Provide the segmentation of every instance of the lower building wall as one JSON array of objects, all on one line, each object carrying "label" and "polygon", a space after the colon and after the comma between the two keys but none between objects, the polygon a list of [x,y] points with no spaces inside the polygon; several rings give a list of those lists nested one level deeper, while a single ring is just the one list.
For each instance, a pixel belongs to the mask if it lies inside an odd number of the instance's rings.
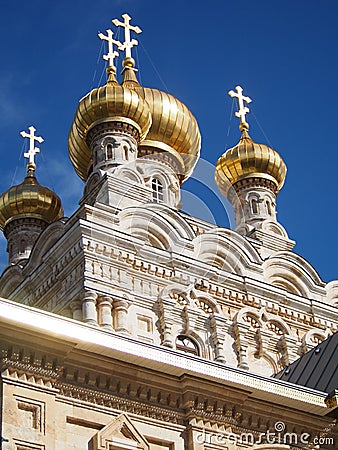
[{"label": "lower building wall", "polygon": [[[149,418],[135,415],[131,412],[112,410],[85,402],[74,404],[71,399],[60,398],[54,388],[44,389],[33,384],[5,380],[3,384],[3,409],[2,426],[3,450],[76,450],[80,449],[91,450],[132,448],[139,449],[146,448],[150,450],[183,450],[187,447],[185,443],[185,427],[174,423],[163,422]],[[113,431],[106,430],[108,426],[113,427],[119,418],[120,427],[115,427]]]}]

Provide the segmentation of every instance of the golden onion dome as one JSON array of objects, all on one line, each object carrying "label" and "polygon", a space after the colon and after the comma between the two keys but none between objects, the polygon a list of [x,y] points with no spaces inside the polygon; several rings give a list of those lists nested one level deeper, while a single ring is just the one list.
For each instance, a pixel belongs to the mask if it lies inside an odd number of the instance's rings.
[{"label": "golden onion dome", "polygon": [[28,169],[27,175],[21,184],[13,186],[0,196],[0,229],[3,230],[7,224],[16,219],[25,218],[34,218],[39,219],[49,224],[63,217],[64,213],[60,198],[58,197],[56,193],[46,187],[40,185],[35,177],[34,170]]},{"label": "golden onion dome", "polygon": [[151,125],[151,116],[148,105],[140,95],[136,92],[118,84],[115,77],[115,68],[109,67],[107,70],[109,77],[107,82],[104,86],[94,89],[81,99],[78,105],[70,131],[68,139],[69,156],[77,174],[85,181],[87,179],[89,170],[91,166],[91,152],[86,141],[86,137],[89,130],[99,123],[108,122],[114,120],[130,125],[137,130],[138,139],[143,140]]},{"label": "golden onion dome", "polygon": [[134,61],[130,58],[125,58],[124,63],[124,75],[123,86],[133,89],[143,98],[144,98],[149,106],[152,118],[152,123],[149,131],[145,139],[141,143],[139,147],[139,155],[151,154],[156,149],[167,151],[175,156],[181,164],[182,176],[183,180],[189,177],[198,160],[200,153],[201,141],[201,137],[197,121],[185,104],[173,96],[159,90],[140,86],[135,76]]},{"label": "golden onion dome", "polygon": [[169,94],[156,89],[146,88],[142,88],[138,91],[144,97],[148,104],[152,115],[152,125],[146,138],[140,146],[143,151],[148,147],[150,149],[155,147],[178,155],[183,162],[183,179],[188,178],[196,164],[200,155],[201,137],[197,121],[188,108],[183,103],[173,96]]},{"label": "golden onion dome", "polygon": [[230,187],[239,181],[250,178],[262,178],[270,181],[276,186],[276,194],[280,190],[284,183],[287,169],[285,164],[278,152],[264,144],[255,143],[248,134],[248,126],[244,126],[241,138],[237,145],[227,150],[218,160],[216,166],[215,178],[218,185],[222,192],[226,195]]}]

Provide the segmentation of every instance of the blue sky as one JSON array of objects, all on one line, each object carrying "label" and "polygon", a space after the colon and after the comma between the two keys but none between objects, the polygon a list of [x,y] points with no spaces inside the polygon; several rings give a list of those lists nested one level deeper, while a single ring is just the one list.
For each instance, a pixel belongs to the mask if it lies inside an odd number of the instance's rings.
[{"label": "blue sky", "polygon": [[[113,27],[110,20],[128,12],[144,32],[137,37],[140,43],[136,56],[140,80],[144,86],[154,87],[170,92],[186,104],[198,120],[202,135],[201,165],[184,187],[184,210],[211,219],[222,225],[232,222],[228,207],[212,184],[213,166],[224,150],[236,144],[239,138],[238,120],[230,115],[233,102],[226,92],[239,84],[253,100],[248,118],[252,138],[258,142],[267,143],[280,152],[288,167],[286,182],[278,197],[278,219],[297,243],[295,250],[311,263],[325,281],[338,278],[338,184],[337,180],[338,146],[337,105],[338,95],[338,2],[334,0],[241,0],[177,1],[134,0],[29,1],[1,2],[0,50],[1,54],[0,79],[0,192],[23,180],[26,163],[22,157],[23,140],[18,133],[33,124],[45,140],[37,158],[39,182],[53,188],[62,199],[68,216],[74,213],[84,185],[75,174],[67,156],[67,136],[78,100],[92,88],[99,85],[105,63],[99,58],[101,45],[96,33]],[[7,262],[4,237],[0,241],[0,269]]]}]

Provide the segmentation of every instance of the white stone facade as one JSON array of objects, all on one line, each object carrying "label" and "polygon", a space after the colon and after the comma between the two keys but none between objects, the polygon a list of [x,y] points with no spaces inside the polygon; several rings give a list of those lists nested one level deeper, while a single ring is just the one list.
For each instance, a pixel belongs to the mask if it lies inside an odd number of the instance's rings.
[{"label": "white stone facade", "polygon": [[[183,214],[173,206],[179,201],[179,186],[174,173],[164,167],[162,162],[141,159],[139,163],[121,165],[112,173],[106,172],[95,177],[95,171],[88,182],[82,206],[70,219],[51,224],[40,236],[26,266],[8,266],[0,281],[2,294],[13,300],[90,323],[143,341],[175,348],[178,335],[189,337],[193,343],[199,356],[265,375],[275,374],[310,348],[337,330],[337,298],[333,282],[326,286],[314,270],[304,259],[290,251],[276,251],[263,261],[260,254],[263,246],[257,239],[246,238],[231,230],[220,228]],[[154,201],[151,180],[156,175],[163,185],[163,200]]]}]

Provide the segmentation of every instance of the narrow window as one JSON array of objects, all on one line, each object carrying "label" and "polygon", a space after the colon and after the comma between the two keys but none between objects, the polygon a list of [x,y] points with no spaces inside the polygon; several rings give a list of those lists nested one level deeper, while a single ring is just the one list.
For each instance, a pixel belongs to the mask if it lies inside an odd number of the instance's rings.
[{"label": "narrow window", "polygon": [[198,346],[193,339],[185,335],[178,335],[176,339],[176,349],[188,353],[198,356],[199,356],[199,351]]},{"label": "narrow window", "polygon": [[157,202],[162,202],[164,199],[163,189],[163,185],[161,181],[159,179],[155,178],[153,178],[152,181],[152,193],[153,201],[159,203]]},{"label": "narrow window", "polygon": [[269,201],[266,201],[266,207],[268,215],[272,216],[271,215],[271,206]]},{"label": "narrow window", "polygon": [[25,253],[25,250],[26,244],[25,240],[21,240],[20,243],[20,252],[21,254]]},{"label": "narrow window", "polygon": [[258,213],[258,208],[257,201],[256,199],[252,199],[251,201],[252,211],[255,215],[256,214]]},{"label": "narrow window", "polygon": [[129,153],[128,149],[129,150],[127,145],[126,144],[123,148],[124,150],[125,158],[126,162],[129,158]]},{"label": "narrow window", "polygon": [[106,153],[107,159],[112,159],[113,155],[113,147],[111,143],[109,143],[108,145],[107,143],[106,149]]}]

